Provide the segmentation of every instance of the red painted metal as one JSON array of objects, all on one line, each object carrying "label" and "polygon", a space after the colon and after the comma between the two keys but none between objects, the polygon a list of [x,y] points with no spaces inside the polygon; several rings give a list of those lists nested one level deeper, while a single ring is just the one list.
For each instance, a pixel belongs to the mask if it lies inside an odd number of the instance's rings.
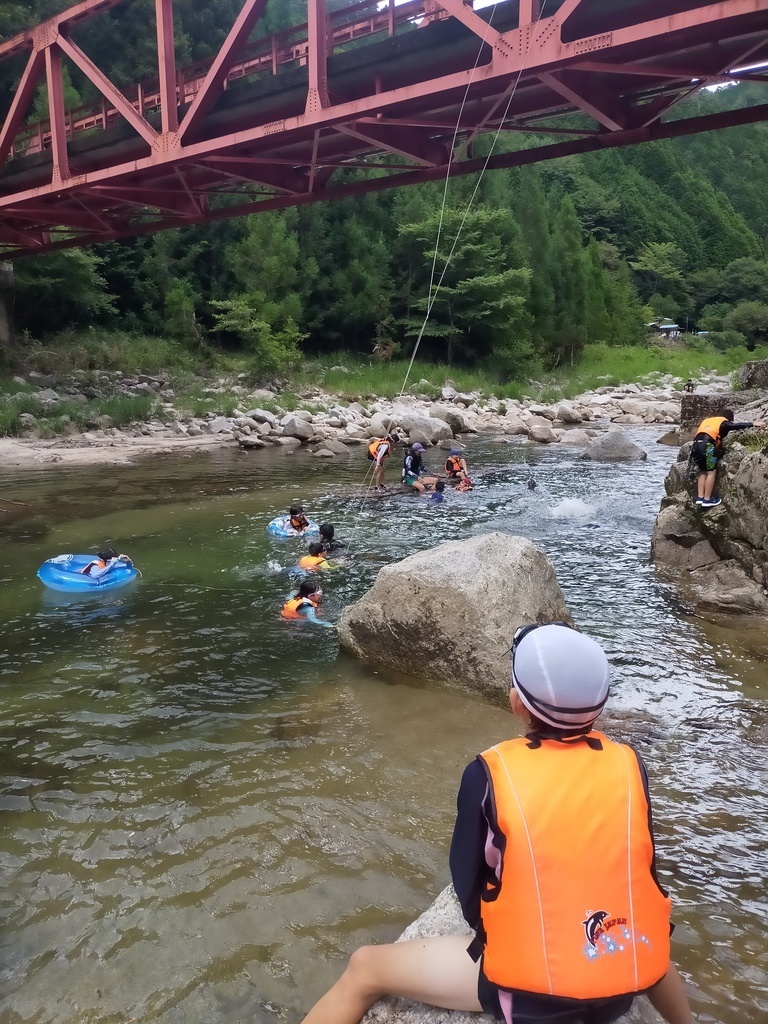
[{"label": "red painted metal", "polygon": [[[491,169],[766,119],[768,104],[702,117],[661,120],[680,99],[707,84],[740,80],[768,82],[762,70],[738,71],[745,64],[768,63],[768,0],[503,0],[492,9],[476,10],[463,0],[416,0],[384,6],[367,0],[328,14],[325,0],[308,0],[308,23],[270,38],[248,42],[268,0],[246,0],[224,44],[210,61],[177,72],[173,42],[173,0],[155,0],[158,80],[119,90],[71,38],[72,25],[126,0],[85,0],[0,46],[0,58],[30,52],[0,131],[0,255],[5,258],[349,195]],[[62,61],[73,63],[101,94],[96,105],[66,112],[63,105]],[[472,142],[480,132],[528,133],[527,146],[483,161],[471,158]],[[49,95],[49,121],[41,125],[24,125],[34,93],[44,77]],[[351,181],[344,171],[368,170]]]}]

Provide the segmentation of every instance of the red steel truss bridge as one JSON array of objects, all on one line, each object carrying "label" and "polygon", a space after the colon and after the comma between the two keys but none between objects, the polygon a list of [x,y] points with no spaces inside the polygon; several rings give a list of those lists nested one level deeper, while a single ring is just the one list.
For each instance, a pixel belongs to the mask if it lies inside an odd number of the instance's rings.
[{"label": "red steel truss bridge", "polygon": [[[330,12],[324,0],[307,0],[307,23],[274,36],[258,38],[258,23],[268,0],[246,0],[222,47],[207,61],[183,69],[176,66],[173,39],[173,0],[155,0],[157,76],[153,81],[115,84],[76,42],[81,23],[130,0],[85,0],[0,45],[0,58],[19,70],[9,109],[0,110],[0,259],[46,251],[465,174],[768,119],[768,103],[687,118],[677,104],[701,87],[741,80],[768,82],[768,0],[507,0],[475,10],[472,0],[365,0]],[[90,82],[99,101],[70,111],[65,106],[62,73],[66,65]],[[47,91],[49,120],[31,124],[29,110],[41,86]],[[478,139],[512,132],[516,141],[485,157],[491,146]]]}]

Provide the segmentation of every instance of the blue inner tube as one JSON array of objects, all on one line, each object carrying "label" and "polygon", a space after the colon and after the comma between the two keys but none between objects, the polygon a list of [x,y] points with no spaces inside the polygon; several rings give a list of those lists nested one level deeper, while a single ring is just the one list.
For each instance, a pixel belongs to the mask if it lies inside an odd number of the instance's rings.
[{"label": "blue inner tube", "polygon": [[138,577],[138,570],[128,563],[120,562],[111,567],[106,573],[96,579],[82,573],[86,565],[94,560],[94,555],[70,554],[63,554],[45,561],[38,571],[37,576],[48,588],[65,593],[92,593],[98,591],[113,590],[126,585]]},{"label": "blue inner tube", "polygon": [[282,516],[274,519],[269,523],[267,529],[270,534],[274,536],[283,538],[316,536],[319,535],[319,525],[312,520],[308,520],[308,525],[303,531],[296,531],[290,524],[290,516]]}]

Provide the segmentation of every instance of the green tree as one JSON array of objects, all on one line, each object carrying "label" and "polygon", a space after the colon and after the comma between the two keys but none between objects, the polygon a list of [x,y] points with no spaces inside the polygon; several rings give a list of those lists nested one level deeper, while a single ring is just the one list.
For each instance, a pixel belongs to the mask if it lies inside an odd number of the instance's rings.
[{"label": "green tree", "polygon": [[587,340],[586,327],[587,310],[586,305],[587,277],[581,227],[570,199],[562,198],[553,223],[551,250],[551,276],[554,292],[553,337],[547,354],[550,365],[555,366],[567,360],[572,366]]},{"label": "green tree", "polygon": [[744,335],[747,339],[749,348],[753,348],[758,344],[768,343],[768,304],[751,301],[739,303],[730,313],[724,317],[723,326],[725,330],[736,331]]},{"label": "green tree", "polygon": [[194,290],[189,282],[182,280],[178,280],[172,284],[165,294],[165,311],[164,324],[166,332],[172,337],[192,348],[199,348],[203,341],[203,333],[197,320]]},{"label": "green tree", "polygon": [[[440,240],[437,247],[439,214],[435,213],[419,223],[400,225],[400,251],[414,272],[411,282],[410,313],[399,321],[406,337],[422,336],[432,342],[431,350],[452,364],[457,355],[471,361],[502,349],[506,361],[521,367],[530,356],[530,316],[526,305],[530,273],[528,268],[510,267],[510,254],[504,251],[500,238],[498,212],[480,207],[467,211],[445,210]],[[437,272],[430,292],[430,278],[433,261]]]},{"label": "green tree", "polygon": [[215,326],[220,331],[235,337],[250,351],[254,358],[254,369],[262,378],[284,373],[300,359],[299,343],[304,337],[291,317],[282,321],[274,304],[264,301],[262,295],[246,293],[227,300],[216,300],[212,302]]},{"label": "green tree", "polygon": [[99,258],[88,250],[72,249],[49,253],[19,261],[15,273],[15,301],[17,325],[36,338],[71,325],[108,320],[114,311],[113,299],[107,292]]}]

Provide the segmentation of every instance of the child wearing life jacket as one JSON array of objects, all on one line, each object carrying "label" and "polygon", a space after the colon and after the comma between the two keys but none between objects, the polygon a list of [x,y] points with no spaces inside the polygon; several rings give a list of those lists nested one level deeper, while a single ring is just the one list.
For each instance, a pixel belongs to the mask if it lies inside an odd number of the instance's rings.
[{"label": "child wearing life jacket", "polygon": [[457,448],[451,448],[449,455],[445,462],[445,471],[449,480],[460,481],[464,479],[468,474],[467,464],[461,454],[461,450]]},{"label": "child wearing life jacket", "polygon": [[304,513],[304,508],[300,505],[292,505],[289,509],[286,526],[287,525],[298,533],[302,532],[310,525],[308,520]]},{"label": "child wearing life jacket", "polygon": [[718,415],[709,417],[700,423],[692,443],[690,459],[698,469],[697,492],[696,505],[704,508],[715,507],[721,503],[721,498],[713,497],[713,493],[716,477],[717,464],[724,455],[724,439],[730,432],[753,428],[765,428],[766,423],[762,421],[751,421],[735,422],[733,410],[726,409]]},{"label": "child wearing life jacket", "polygon": [[356,1024],[376,1000],[390,994],[450,1010],[490,1014],[504,1023],[610,1024],[628,1011],[635,995],[643,992],[668,1024],[694,1024],[684,985],[670,958],[670,902],[657,880],[646,771],[634,749],[611,740],[593,728],[609,693],[609,665],[600,645],[563,622],[525,626],[516,632],[512,648],[510,708],[524,724],[525,736],[502,741],[479,755],[464,769],[449,860],[453,884],[464,915],[476,936],[445,935],[357,949],[340,979],[304,1018],[304,1024]]},{"label": "child wearing life jacket", "polygon": [[320,626],[333,628],[333,624],[316,618],[316,610],[322,601],[323,591],[315,580],[304,580],[297,590],[286,602],[281,611],[281,618],[289,620],[308,621]]},{"label": "child wearing life jacket", "polygon": [[369,444],[367,456],[369,461],[375,462],[374,477],[374,491],[384,491],[383,483],[385,468],[385,463],[391,452],[393,447],[399,440],[399,436],[395,433],[389,433],[385,438],[373,438]]},{"label": "child wearing life jacket", "polygon": [[103,576],[112,569],[120,562],[126,563],[128,566],[132,565],[131,559],[125,554],[118,554],[115,549],[110,546],[97,552],[97,558],[89,562],[81,571],[82,574],[88,575],[92,578],[96,579]]},{"label": "child wearing life jacket", "polygon": [[298,565],[300,569],[314,571],[320,569],[331,569],[335,567],[326,560],[324,545],[320,542],[312,542],[308,548],[308,554],[300,558]]},{"label": "child wearing life jacket", "polygon": [[464,476],[464,477],[458,484],[455,489],[456,491],[461,492],[466,492],[474,490],[472,480],[468,476]]}]

